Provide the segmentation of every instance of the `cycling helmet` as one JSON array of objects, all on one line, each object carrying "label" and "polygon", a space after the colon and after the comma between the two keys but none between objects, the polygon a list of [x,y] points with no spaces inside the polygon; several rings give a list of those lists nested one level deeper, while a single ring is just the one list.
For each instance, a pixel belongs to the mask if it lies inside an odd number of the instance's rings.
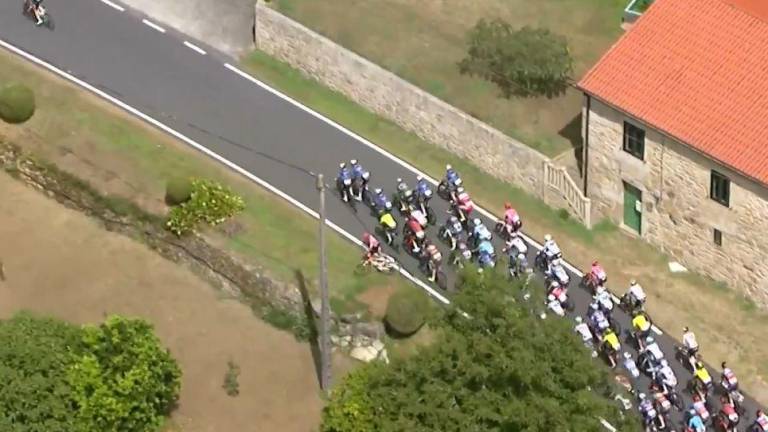
[{"label": "cycling helmet", "polygon": [[668,365],[668,363],[666,359],[662,359],[660,362],[661,367],[667,367]]},{"label": "cycling helmet", "polygon": [[632,357],[631,353],[627,352],[623,352],[625,353],[623,355],[625,359],[631,359]]},{"label": "cycling helmet", "polygon": [[551,288],[555,288],[559,286],[559,283],[556,281],[554,280],[550,282],[550,286]]},{"label": "cycling helmet", "polygon": [[476,226],[480,226],[482,222],[481,221],[479,218],[475,218],[474,220],[473,218],[473,224]]},{"label": "cycling helmet", "polygon": [[371,234],[367,232],[365,232],[362,237],[364,242],[369,242],[370,238],[371,238]]},{"label": "cycling helmet", "polygon": [[359,162],[355,159],[351,159],[350,162],[351,165],[355,165]]},{"label": "cycling helmet", "polygon": [[511,203],[507,202],[504,204],[504,208],[507,209],[511,209],[512,207]]},{"label": "cycling helmet", "polygon": [[704,366],[702,362],[701,361],[697,361],[695,365],[697,369],[701,369],[705,367]]},{"label": "cycling helmet", "polygon": [[403,182],[402,178],[397,178],[396,182],[398,183],[398,184]]},{"label": "cycling helmet", "polygon": [[576,323],[581,324],[583,320],[581,316],[579,316],[575,317],[575,319]]},{"label": "cycling helmet", "polygon": [[649,337],[646,337],[645,341],[647,345],[654,343],[654,338],[651,336],[647,336]]},{"label": "cycling helmet", "polygon": [[547,241],[551,241],[552,239],[552,238],[551,234],[546,234],[544,238],[546,242]]},{"label": "cycling helmet", "polygon": [[340,169],[341,168],[345,168],[346,167],[346,163],[343,162],[339,164]]},{"label": "cycling helmet", "polygon": [[636,280],[634,279],[633,278],[630,282],[630,286],[633,286],[637,284]]},{"label": "cycling helmet", "polygon": [[724,369],[726,368],[726,362],[722,362],[721,364],[721,368]]},{"label": "cycling helmet", "polygon": [[644,400],[646,397],[646,395],[644,393],[640,393],[638,396],[640,400]]},{"label": "cycling helmet", "polygon": [[458,218],[455,216],[451,216],[449,220],[450,222],[450,223],[454,224],[458,223]]},{"label": "cycling helmet", "polygon": [[756,412],[756,417],[761,417],[763,415],[763,411],[760,409],[759,408]]},{"label": "cycling helmet", "polygon": [[382,193],[382,189],[380,188],[376,188],[374,191],[375,195],[376,193],[377,195]]},{"label": "cycling helmet", "polygon": [[597,303],[591,303],[590,305],[590,309],[594,310],[598,310],[599,307]]},{"label": "cycling helmet", "polygon": [[547,300],[550,301],[550,302],[555,301],[555,296],[551,294],[549,296],[548,294]]},{"label": "cycling helmet", "polygon": [[685,333],[689,331],[689,328],[686,326],[683,327],[683,332]]},{"label": "cycling helmet", "polygon": [[362,177],[363,179],[368,180],[370,176],[370,173],[368,171],[364,171],[366,172],[363,172]]},{"label": "cycling helmet", "polygon": [[423,178],[421,175],[420,175],[418,175],[416,179],[418,183],[419,182],[424,179]]},{"label": "cycling helmet", "polygon": [[446,165],[446,170],[451,170],[452,168],[453,167],[449,164]]}]

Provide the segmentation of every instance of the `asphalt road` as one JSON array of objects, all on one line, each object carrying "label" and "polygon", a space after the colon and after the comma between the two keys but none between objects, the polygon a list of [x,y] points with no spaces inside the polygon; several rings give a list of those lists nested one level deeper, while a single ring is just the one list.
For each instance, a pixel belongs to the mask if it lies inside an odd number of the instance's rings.
[{"label": "asphalt road", "polygon": [[[161,31],[142,22],[145,17],[131,10],[120,11],[97,0],[47,1],[56,25],[55,31],[38,28],[21,15],[21,1],[4,0],[0,5],[0,38],[64,70],[147,114],[265,180],[310,208],[317,209],[317,195],[314,185],[314,173],[323,173],[330,179],[336,175],[339,161],[357,158],[372,174],[371,184],[393,192],[397,176],[414,183],[415,173],[346,134],[238,75],[223,65],[233,60],[199,42],[186,38],[168,28]],[[376,221],[362,205],[357,213],[334,197],[330,197],[327,208],[328,218],[354,236],[374,228]],[[677,374],[682,388],[691,376],[674,358],[673,339],[666,334],[656,336]],[[571,299],[576,303],[576,313],[584,314],[591,299],[587,291],[576,288],[579,277],[572,273]],[[413,274],[421,274],[414,260],[402,253],[392,253]],[[748,399],[747,414],[740,425],[743,430],[754,419],[755,403]],[[437,197],[432,203],[441,221],[449,206]],[[623,329],[631,328],[629,317],[619,311],[616,315]],[[636,355],[629,341],[621,346]],[[200,49],[195,50],[183,45],[188,40]],[[719,369],[709,367],[713,377],[719,376]],[[496,221],[483,218],[491,229]],[[673,423],[680,423],[681,415],[675,414]],[[647,388],[647,379],[641,382],[642,391]],[[680,387],[687,405],[690,399]],[[472,184],[466,184],[468,191],[472,193]],[[672,329],[677,337],[681,329]],[[709,359],[719,365],[721,359]]]}]

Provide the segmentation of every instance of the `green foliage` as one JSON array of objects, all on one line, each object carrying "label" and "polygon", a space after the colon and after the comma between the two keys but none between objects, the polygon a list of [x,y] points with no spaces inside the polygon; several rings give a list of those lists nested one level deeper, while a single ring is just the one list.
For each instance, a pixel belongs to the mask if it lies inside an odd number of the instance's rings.
[{"label": "green foliage", "polygon": [[225,374],[224,381],[222,386],[227,394],[228,395],[233,397],[239,395],[239,385],[238,378],[240,374],[240,369],[237,364],[230,360],[227,365],[227,371]]},{"label": "green foliage", "polygon": [[76,359],[73,352],[79,350],[80,340],[80,329],[75,326],[52,319],[34,317],[27,313],[21,313],[8,320],[0,321],[0,401],[0,430],[7,432],[71,432],[75,427],[71,393],[71,389],[65,379],[66,372]]},{"label": "green foliage", "polygon": [[368,367],[352,371],[344,379],[332,392],[330,401],[324,409],[321,432],[367,432],[375,430],[373,426],[376,422],[373,402],[368,393],[371,376],[381,372],[381,363],[371,363]]},{"label": "green foliage", "polygon": [[[323,432],[468,431],[514,431],[547,432],[557,430],[586,431],[603,431],[599,418],[604,418],[622,431],[636,430],[637,419],[620,417],[618,404],[606,397],[613,388],[605,367],[593,361],[576,337],[567,321],[555,319],[541,320],[525,306],[516,302],[513,295],[520,292],[521,286],[512,286],[504,276],[493,272],[480,274],[462,274],[460,290],[452,306],[435,325],[441,330],[433,343],[407,358],[397,358],[389,365],[366,365],[335,390],[323,418]],[[473,317],[468,320],[459,310]]]},{"label": "green foliage", "polygon": [[185,202],[172,208],[166,225],[169,230],[179,236],[195,231],[200,223],[204,223],[213,226],[217,225],[234,216],[245,208],[243,199],[227,188],[217,182],[210,180],[193,179],[191,197]]},{"label": "green foliage", "polygon": [[551,97],[565,93],[573,71],[573,63],[565,37],[553,33],[546,29],[524,27],[515,31],[508,22],[498,19],[489,22],[482,18],[469,32],[469,43],[468,54],[459,64],[460,73],[481,77],[496,84],[507,99],[513,95],[526,97],[544,95]]},{"label": "green foliage", "polygon": [[178,398],[181,373],[177,364],[168,351],[162,347],[150,324],[142,320],[113,316],[98,326],[87,326],[83,328],[83,342],[87,350],[69,371],[68,380],[73,389],[77,408],[77,418],[80,431],[125,432],[144,432],[157,429],[163,422],[164,416],[168,414]]},{"label": "green foliage", "polygon": [[0,88],[0,119],[8,123],[15,124],[24,123],[32,117],[35,111],[35,99],[33,91],[28,87],[22,84],[16,83],[12,83]]},{"label": "green foliage", "polygon": [[178,206],[190,200],[193,190],[192,179],[180,177],[176,177],[169,180],[166,185],[166,191],[165,200],[168,205],[173,206]]},{"label": "green foliage", "polygon": [[285,330],[291,332],[298,341],[309,341],[312,331],[311,325],[305,314],[268,305],[261,308],[261,318],[268,323],[279,329]]},{"label": "green foliage", "polygon": [[428,308],[428,300],[424,294],[418,290],[409,287],[409,288],[396,291],[388,300],[385,316],[385,322],[390,332],[397,336],[408,336],[414,334],[422,327],[426,320],[426,316]]}]

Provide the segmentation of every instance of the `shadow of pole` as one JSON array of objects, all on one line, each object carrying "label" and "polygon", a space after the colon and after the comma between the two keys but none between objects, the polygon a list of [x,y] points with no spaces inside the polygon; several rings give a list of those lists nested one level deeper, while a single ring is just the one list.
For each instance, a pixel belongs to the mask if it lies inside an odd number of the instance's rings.
[{"label": "shadow of pole", "polygon": [[305,276],[301,270],[296,269],[294,273],[302,299],[303,307],[306,320],[309,331],[309,336],[308,340],[315,368],[318,385],[321,386],[321,375],[322,371],[319,333],[317,325],[317,321],[320,311],[315,311],[307,288]]}]

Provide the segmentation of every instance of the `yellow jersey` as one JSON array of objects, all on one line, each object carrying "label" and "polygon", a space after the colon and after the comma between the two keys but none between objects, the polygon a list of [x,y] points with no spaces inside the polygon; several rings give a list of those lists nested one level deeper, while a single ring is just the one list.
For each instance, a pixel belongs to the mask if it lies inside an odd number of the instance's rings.
[{"label": "yellow jersey", "polygon": [[393,217],[390,213],[384,213],[380,218],[380,224],[385,227],[392,229],[396,228],[396,222]]},{"label": "yellow jersey", "polygon": [[617,351],[620,349],[620,344],[618,338],[615,333],[612,332],[606,333],[603,338],[603,342],[606,343],[612,348]]},{"label": "yellow jersey", "polygon": [[705,367],[697,368],[694,374],[702,383],[707,384],[711,381],[711,377],[708,371]]},{"label": "yellow jersey", "polygon": [[632,321],[633,327],[637,330],[642,331],[646,331],[650,328],[650,324],[648,320],[646,319],[645,315],[641,313],[634,317]]}]

